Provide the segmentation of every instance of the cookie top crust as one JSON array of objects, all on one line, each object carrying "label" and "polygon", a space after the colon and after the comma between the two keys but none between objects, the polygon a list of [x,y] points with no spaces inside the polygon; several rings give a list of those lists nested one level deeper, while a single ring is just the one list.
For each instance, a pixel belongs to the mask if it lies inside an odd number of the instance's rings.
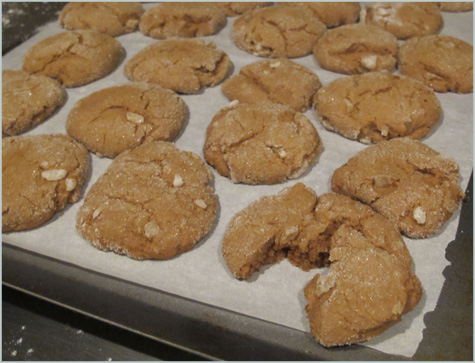
[{"label": "cookie top crust", "polygon": [[320,38],[313,51],[314,56],[321,67],[327,70],[344,74],[356,74],[382,70],[391,70],[396,66],[398,49],[399,45],[396,37],[390,33],[376,26],[359,23],[353,24],[345,25],[329,30]]},{"label": "cookie top crust", "polygon": [[211,185],[212,175],[207,166],[196,154],[180,150],[171,143],[162,141],[153,141],[127,151],[115,158],[107,170],[90,189],[77,215],[77,228],[80,234],[95,247],[101,250],[110,251],[136,259],[169,259],[189,250],[210,231],[216,216],[217,198]]},{"label": "cookie top crust", "polygon": [[56,79],[60,81],[64,87],[74,87],[83,85],[104,77],[112,71],[124,57],[125,53],[120,43],[114,37],[91,30],[75,30],[73,31],[66,31],[47,38],[37,43],[28,50],[23,59],[23,70],[31,74],[48,76]]},{"label": "cookie top crust", "polygon": [[58,81],[48,77],[39,75],[30,75],[29,73],[19,70],[2,70],[2,136],[13,136],[24,132],[39,124],[45,120],[58,108],[63,105],[66,99],[66,92]]},{"label": "cookie top crust", "polygon": [[207,43],[199,39],[167,39],[151,45],[147,46],[126,63],[124,69],[125,75],[132,81],[156,84],[179,93],[188,94],[199,93],[203,88],[214,86],[221,82],[228,74],[232,65],[228,56],[224,51],[217,49],[213,43]]},{"label": "cookie top crust", "polygon": [[66,135],[58,134],[54,135],[16,136],[2,138],[2,232],[19,231],[39,227],[52,218],[54,214],[64,209],[68,203],[74,203],[79,200],[82,187],[86,179],[90,163],[89,153],[82,145]]},{"label": "cookie top crust", "polygon": [[423,238],[436,234],[459,206],[464,195],[460,188],[458,166],[454,160],[445,158],[440,154],[421,142],[404,138],[396,138],[388,141],[384,141],[360,151],[344,165],[336,169],[332,177],[332,190],[363,202],[369,205],[391,221],[403,234],[413,238]]},{"label": "cookie top crust", "polygon": [[210,3],[195,3],[191,2],[183,3],[166,2],[157,5],[147,10],[140,19],[139,28],[142,33],[153,38],[160,39],[175,37],[183,37],[188,38],[205,36],[215,34],[226,25],[226,15],[222,10]]},{"label": "cookie top crust", "polygon": [[321,88],[315,96],[314,103],[319,120],[328,130],[337,132],[345,137],[365,143],[374,143],[398,137],[407,137],[413,139],[420,139],[429,133],[432,128],[440,119],[442,112],[440,103],[432,89],[420,82],[410,77],[394,75],[387,71],[380,71],[340,78]]},{"label": "cookie top crust", "polygon": [[398,55],[399,68],[402,74],[418,79],[438,92],[473,93],[473,46],[465,41],[451,36],[443,35],[429,35],[409,39],[401,45]]},{"label": "cookie top crust", "polygon": [[207,4],[211,4],[219,8],[229,17],[233,17],[238,16],[248,11],[253,9],[267,6],[272,3],[266,2],[210,2]]},{"label": "cookie top crust", "polygon": [[185,103],[177,94],[170,90],[164,89],[158,86],[144,83],[132,83],[100,90],[78,101],[69,113],[66,124],[67,133],[83,144],[91,151],[99,155],[113,158],[125,150],[133,148],[143,143],[154,140],[171,141],[178,135],[188,115],[188,111]]},{"label": "cookie top crust", "polygon": [[321,86],[321,84],[318,76],[307,68],[283,57],[273,60],[265,60],[252,63],[243,67],[238,74],[225,81],[222,86],[222,90],[225,96],[230,100],[237,100],[244,103],[253,103],[267,101],[287,105],[298,111],[303,112],[311,107],[313,96]]},{"label": "cookie top crust", "polygon": [[248,11],[235,20],[232,30],[232,38],[234,42],[240,49],[257,56],[273,58],[290,58],[301,57],[310,54],[318,40],[326,30],[326,26],[310,13],[300,8],[291,6],[271,6]]},{"label": "cookie top crust", "polygon": [[442,11],[453,12],[462,12],[469,11],[473,10],[473,2],[467,2],[469,1],[465,2],[436,2],[436,3],[440,8]]},{"label": "cookie top crust", "polygon": [[314,126],[303,114],[294,110],[288,106],[266,102],[253,104],[233,104],[220,110],[214,117],[207,129],[204,153],[206,161],[215,168],[222,175],[229,178],[235,183],[256,184],[274,184],[282,182],[287,179],[293,179],[302,175],[321,152],[322,144]]},{"label": "cookie top crust", "polygon": [[114,37],[117,36],[130,33],[136,30],[141,16],[145,11],[140,3],[126,2],[69,2],[62,10],[59,15],[59,24],[65,28],[71,30],[94,30]]}]

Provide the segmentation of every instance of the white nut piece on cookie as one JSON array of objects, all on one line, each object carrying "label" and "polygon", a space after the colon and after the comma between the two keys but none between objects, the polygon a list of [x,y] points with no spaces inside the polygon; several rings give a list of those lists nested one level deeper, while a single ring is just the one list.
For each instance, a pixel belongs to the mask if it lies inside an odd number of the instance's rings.
[{"label": "white nut piece on cookie", "polygon": [[61,180],[65,178],[67,174],[67,171],[64,169],[49,169],[51,170],[46,170],[41,173],[42,178],[43,178],[49,181],[56,181]]},{"label": "white nut piece on cookie", "polygon": [[136,113],[131,112],[127,112],[126,115],[127,120],[128,120],[135,123],[140,124],[144,122],[144,117]]},{"label": "white nut piece on cookie", "polygon": [[145,236],[150,239],[159,234],[160,228],[156,223],[155,221],[150,221],[144,226]]},{"label": "white nut piece on cookie", "polygon": [[377,64],[377,56],[375,55],[370,55],[362,58],[361,61],[362,65],[369,70],[372,70],[376,68]]},{"label": "white nut piece on cookie", "polygon": [[175,174],[173,182],[173,186],[175,187],[179,187],[183,186],[184,182],[182,178],[179,174]]},{"label": "white nut piece on cookie", "polygon": [[425,224],[426,220],[426,213],[420,206],[416,208],[415,208],[413,212],[413,217],[416,222],[421,225]]},{"label": "white nut piece on cookie", "polygon": [[76,179],[72,178],[67,178],[66,181],[66,190],[69,191],[67,192],[72,191],[76,188],[77,184],[77,183]]},{"label": "white nut piece on cookie", "polygon": [[202,199],[196,199],[194,202],[197,206],[203,209],[206,209],[207,207],[207,206],[206,202]]}]

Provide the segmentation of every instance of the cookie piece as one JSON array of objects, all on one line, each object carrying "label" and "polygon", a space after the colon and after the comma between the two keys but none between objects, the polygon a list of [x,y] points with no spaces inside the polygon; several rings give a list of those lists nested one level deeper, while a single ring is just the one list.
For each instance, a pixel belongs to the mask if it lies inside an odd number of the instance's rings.
[{"label": "cookie piece", "polygon": [[443,35],[428,35],[428,36],[412,38],[403,43],[399,50],[398,56],[399,68],[402,74],[415,78],[423,82],[438,92],[472,93],[473,89],[473,46],[465,41],[454,37]]},{"label": "cookie piece", "polygon": [[184,101],[174,92],[157,86],[143,83],[137,83],[112,87],[96,92],[78,101],[69,113],[66,124],[66,129],[68,134],[86,146],[89,150],[102,156],[113,158],[125,150],[134,148],[143,143],[155,140],[169,141],[175,139],[182,127],[188,114]]},{"label": "cookie piece", "polygon": [[66,94],[59,82],[51,78],[40,75],[36,76],[20,70],[4,70],[2,73],[2,136],[10,136],[17,135],[30,129],[44,121],[58,108],[63,105],[66,99]]},{"label": "cookie piece", "polygon": [[293,179],[302,175],[321,152],[322,146],[318,133],[312,123],[301,113],[294,110],[288,106],[266,102],[253,104],[233,104],[220,110],[214,117],[207,129],[204,153],[206,161],[215,168],[222,175],[229,178],[235,183],[256,184],[276,184],[288,179]]},{"label": "cookie piece", "polygon": [[359,18],[361,7],[358,2],[282,2],[276,4],[283,5],[298,6],[303,8],[314,15],[329,28],[335,27],[347,24],[352,24],[357,22]]},{"label": "cookie piece", "polygon": [[432,89],[420,82],[410,77],[394,75],[387,71],[380,71],[340,78],[321,88],[315,96],[314,103],[320,122],[329,130],[337,132],[345,137],[365,143],[375,143],[397,137],[407,137],[413,139],[420,139],[429,133],[432,127],[439,121],[442,112],[440,103]]},{"label": "cookie piece", "polygon": [[23,70],[31,74],[43,75],[51,77],[60,81],[64,87],[74,87],[86,84],[106,76],[116,67],[123,58],[125,53],[119,42],[114,37],[91,30],[76,30],[74,31],[66,31],[47,38],[37,43],[29,49],[23,59]]},{"label": "cookie piece", "polygon": [[365,9],[366,13],[364,20],[365,24],[375,25],[389,32],[398,38],[404,40],[413,37],[434,34],[438,33],[443,25],[443,19],[439,7],[434,3],[420,3],[400,2],[392,3],[378,2],[368,4]]},{"label": "cookie piece", "polygon": [[140,3],[126,2],[71,2],[66,5],[59,14],[59,24],[63,27],[70,30],[94,30],[114,37],[117,36],[130,33],[136,30],[141,16],[145,11]]},{"label": "cookie piece", "polygon": [[257,56],[276,58],[282,57],[287,58],[301,57],[310,54],[318,40],[326,30],[326,26],[310,13],[298,7],[286,6],[272,6],[248,11],[235,20],[232,30],[232,38],[234,42],[240,49]]},{"label": "cookie piece", "polygon": [[41,226],[49,220],[58,212],[62,211],[68,203],[74,203],[79,200],[82,187],[86,179],[90,163],[89,153],[82,145],[65,135],[59,134],[55,135],[15,136],[2,139],[2,232],[27,230]]},{"label": "cookie piece", "polygon": [[246,103],[253,103],[267,101],[288,105],[298,111],[304,112],[311,106],[313,95],[321,86],[318,76],[307,68],[292,61],[285,58],[281,58],[274,60],[266,60],[253,63],[245,66],[241,69],[239,74],[232,77],[224,82],[222,86],[222,90],[225,96],[230,100],[235,100]]},{"label": "cookie piece", "polygon": [[436,4],[439,6],[442,11],[453,12],[464,12],[473,10],[473,2],[437,2]]},{"label": "cookie piece", "polygon": [[264,7],[271,4],[268,2],[208,2],[217,7],[223,11],[228,17],[234,17],[242,14],[250,10],[257,8]]},{"label": "cookie piece", "polygon": [[226,16],[223,11],[209,3],[182,3],[166,2],[157,5],[149,9],[145,12],[140,20],[139,29],[145,35],[158,39],[162,39],[172,37],[185,37],[185,38],[206,36],[214,34],[223,28],[226,24]]},{"label": "cookie piece", "polygon": [[231,62],[228,56],[224,51],[217,49],[213,43],[206,44],[204,41],[196,39],[175,39],[171,40],[164,40],[146,47],[126,63],[124,69],[125,74],[131,81],[153,83],[180,93],[189,94],[197,93],[204,88],[214,86],[221,82],[227,75],[231,68]]},{"label": "cookie piece", "polygon": [[316,275],[303,290],[308,303],[306,309],[310,325],[311,332],[319,343],[327,347],[346,345],[371,339],[401,320],[402,315],[414,309],[421,297],[422,291],[420,281],[411,271],[399,263],[396,257],[382,250],[373,248],[355,251],[334,262],[326,275]]},{"label": "cookie piece", "polygon": [[459,206],[464,195],[460,188],[458,166],[454,160],[445,158],[437,152],[421,142],[404,138],[397,138],[373,145],[359,152],[344,165],[336,169],[332,177],[332,190],[363,202],[369,205],[388,219],[404,234],[413,238],[422,238],[434,235],[448,220]]},{"label": "cookie piece", "polygon": [[217,199],[210,184],[212,175],[204,162],[194,153],[179,150],[171,142],[153,141],[124,152],[115,158],[107,170],[90,189],[78,213],[76,226],[81,235],[95,247],[101,250],[110,251],[136,259],[169,259],[189,250],[209,232],[216,217]]},{"label": "cookie piece", "polygon": [[313,51],[314,56],[321,67],[330,71],[345,74],[355,74],[383,70],[391,70],[396,66],[398,46],[397,38],[390,33],[380,28],[375,26],[358,23],[354,24],[344,25],[330,30],[320,38]]}]

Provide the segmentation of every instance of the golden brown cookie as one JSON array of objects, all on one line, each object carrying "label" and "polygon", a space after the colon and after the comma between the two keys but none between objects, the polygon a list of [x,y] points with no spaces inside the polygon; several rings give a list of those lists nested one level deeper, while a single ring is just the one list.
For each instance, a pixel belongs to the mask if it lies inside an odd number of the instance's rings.
[{"label": "golden brown cookie", "polygon": [[319,136],[314,126],[302,113],[298,112],[287,106],[274,103],[264,102],[265,103],[247,104],[233,103],[228,107],[221,109],[214,117],[207,129],[204,153],[206,161],[215,168],[222,175],[229,178],[235,183],[256,184],[274,184],[298,177],[304,173],[321,152],[322,146]]},{"label": "golden brown cookie", "polygon": [[86,146],[89,150],[102,156],[113,158],[125,150],[134,148],[143,143],[156,140],[169,141],[174,140],[182,128],[188,114],[187,108],[183,100],[174,92],[155,85],[140,83],[133,83],[120,86],[111,87],[94,93],[78,101],[69,113],[66,124],[68,134]]},{"label": "golden brown cookie", "polygon": [[208,2],[211,4],[219,8],[229,17],[234,17],[242,14],[250,10],[270,5],[272,3],[266,2]]},{"label": "golden brown cookie", "polygon": [[386,71],[380,71],[340,78],[321,88],[315,96],[314,103],[320,122],[329,130],[337,132],[345,137],[365,143],[375,143],[397,137],[408,137],[412,139],[420,139],[429,133],[432,127],[439,121],[442,112],[440,103],[432,89],[420,82],[410,77],[394,75]]},{"label": "golden brown cookie", "polygon": [[74,30],[94,30],[114,37],[124,34],[130,33],[136,30],[140,19],[144,11],[143,7],[140,3],[128,2],[69,2],[62,10],[59,15],[59,21],[60,25],[67,29]]},{"label": "golden brown cookie", "polygon": [[63,210],[68,203],[74,203],[79,200],[82,187],[86,179],[89,168],[90,160],[89,154],[83,146],[66,135],[55,135],[19,136],[2,138],[2,232],[19,231],[39,227],[52,218],[54,214]]},{"label": "golden brown cookie", "polygon": [[212,87],[221,82],[227,75],[231,68],[231,62],[228,56],[224,51],[217,49],[213,43],[206,44],[203,40],[193,39],[174,39],[172,40],[164,40],[146,47],[126,63],[124,69],[125,74],[131,81],[153,83],[180,93],[189,94],[196,93],[206,87]]},{"label": "golden brown cookie", "polygon": [[205,163],[194,153],[179,150],[171,142],[153,141],[124,152],[115,158],[107,170],[90,189],[78,213],[76,226],[81,235],[95,247],[102,250],[115,252],[136,259],[169,259],[190,249],[209,232],[216,217],[217,199],[210,184],[212,175]]},{"label": "golden brown cookie", "polygon": [[453,12],[462,12],[469,11],[473,10],[473,2],[437,2],[436,4],[439,6],[442,11]]},{"label": "golden brown cookie", "polygon": [[434,3],[428,3],[397,2],[393,3],[389,2],[378,2],[368,4],[365,9],[366,13],[364,20],[366,24],[374,25],[382,28],[391,33],[399,39],[407,39],[413,37],[438,33],[443,25],[443,19],[439,7]]},{"label": "golden brown cookie", "polygon": [[248,11],[235,20],[232,30],[232,37],[235,44],[241,49],[257,56],[276,58],[282,57],[287,58],[301,57],[310,54],[318,40],[326,30],[326,26],[310,13],[298,7],[286,6],[271,6]]},{"label": "golden brown cookie", "polygon": [[58,108],[66,101],[66,94],[59,82],[51,78],[40,75],[36,76],[20,70],[4,70],[2,73],[2,136],[10,136],[17,135],[32,128],[45,120]]},{"label": "golden brown cookie", "polygon": [[396,65],[398,46],[398,41],[394,35],[378,27],[359,23],[355,24],[344,25],[330,30],[320,38],[313,51],[315,57],[321,67],[334,72],[346,74],[353,74],[364,73],[372,71],[387,70],[393,69]]},{"label": "golden brown cookie", "polygon": [[332,190],[363,202],[367,204],[387,218],[404,234],[413,238],[424,238],[435,234],[445,223],[459,206],[464,195],[460,188],[458,166],[454,160],[445,158],[437,152],[421,142],[404,138],[395,138],[368,147],[357,154],[344,165],[336,169],[332,177]]},{"label": "golden brown cookie", "polygon": [[119,42],[114,37],[91,30],[77,30],[75,31],[66,31],[47,38],[37,43],[28,50],[23,60],[23,70],[31,74],[43,75],[51,77],[60,81],[64,87],[73,87],[80,86],[101,78],[113,71],[114,69],[123,58],[125,53]]},{"label": "golden brown cookie", "polygon": [[222,90],[225,96],[230,100],[237,100],[244,103],[253,103],[267,101],[288,105],[298,111],[304,112],[311,106],[313,96],[317,90],[322,86],[318,76],[307,68],[292,61],[285,58],[280,58],[275,60],[265,60],[249,64],[240,69],[240,73],[225,81],[222,86]]},{"label": "golden brown cookie", "polygon": [[215,34],[226,25],[226,16],[223,11],[210,3],[176,2],[165,2],[154,6],[146,11],[140,19],[139,28],[143,34],[159,39],[174,37],[183,37],[185,38],[205,36]]},{"label": "golden brown cookie", "polygon": [[402,74],[415,78],[423,82],[438,92],[472,93],[473,89],[473,46],[465,41],[451,36],[443,35],[428,35],[428,36],[413,38],[408,40],[401,45],[398,55],[398,65]]}]

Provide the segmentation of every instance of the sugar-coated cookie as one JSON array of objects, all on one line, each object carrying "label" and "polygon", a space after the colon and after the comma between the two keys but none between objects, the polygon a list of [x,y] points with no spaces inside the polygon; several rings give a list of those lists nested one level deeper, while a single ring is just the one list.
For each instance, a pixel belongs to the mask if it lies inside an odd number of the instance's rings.
[{"label": "sugar-coated cookie", "polygon": [[473,2],[437,2],[436,4],[439,6],[442,11],[453,12],[464,12],[473,10]]},{"label": "sugar-coated cookie", "polygon": [[208,2],[211,4],[219,8],[229,17],[234,17],[242,14],[250,10],[270,5],[272,3],[266,2]]}]

